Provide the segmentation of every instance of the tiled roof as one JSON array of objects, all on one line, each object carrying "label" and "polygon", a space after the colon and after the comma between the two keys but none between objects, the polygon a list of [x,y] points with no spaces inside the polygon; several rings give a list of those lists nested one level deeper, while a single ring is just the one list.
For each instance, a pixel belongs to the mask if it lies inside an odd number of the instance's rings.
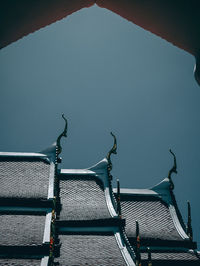
[{"label": "tiled roof", "polygon": [[107,172],[108,162],[106,158],[94,166],[88,169],[61,169],[59,177],[59,193],[61,205],[61,210],[59,219],[56,222],[59,242],[61,243],[60,252],[60,256],[54,260],[60,263],[59,265],[91,265],[108,265],[125,265],[134,266],[135,264],[125,244],[125,241],[122,235],[121,229],[124,225],[124,220],[119,218],[112,203],[111,195],[112,193]]},{"label": "tiled roof", "polygon": [[[159,251],[155,251],[151,252],[151,257],[152,265],[159,266],[167,266],[171,265],[172,266],[176,265],[185,266],[195,266],[200,265],[200,261],[196,255],[194,253],[186,251],[181,250],[183,251],[172,250],[170,251],[161,250]],[[147,266],[148,264],[148,254],[146,253],[141,253],[142,265]]]},{"label": "tiled roof", "polygon": [[0,265],[3,266],[7,266],[5,265],[10,266],[40,266],[41,264],[41,259],[0,259]]},{"label": "tiled roof", "polygon": [[141,239],[151,239],[172,240],[183,240],[179,234],[176,229],[168,208],[166,204],[160,199],[155,197],[137,196],[127,195],[125,196],[121,195],[121,206],[123,218],[127,219],[126,220],[126,232],[128,237],[136,237],[136,219],[139,223],[140,233]]},{"label": "tiled roof", "polygon": [[107,204],[106,202],[104,189],[103,184],[100,180],[93,176],[89,176],[85,175],[86,176],[68,176],[60,180],[60,195],[62,207],[60,215],[60,220],[88,220],[103,219],[110,218],[111,216],[108,210]]},{"label": "tiled roof", "polygon": [[50,164],[47,162],[39,158],[11,157],[0,157],[0,178],[1,182],[0,191],[0,198],[32,198],[36,199],[40,198],[43,199],[47,199],[48,195],[49,182]]},{"label": "tiled roof", "polygon": [[79,265],[83,266],[84,265],[102,265],[107,266],[116,265],[118,266],[127,265],[124,260],[122,256],[114,235],[110,234],[105,234],[83,235],[80,234],[76,235],[61,235],[59,236],[61,244],[60,257],[54,260],[60,263],[59,265],[66,265],[70,266]]},{"label": "tiled roof", "polygon": [[0,214],[0,246],[31,246],[42,245],[43,241],[44,232],[45,224],[45,220],[46,216],[26,215],[14,215]]},{"label": "tiled roof", "polygon": [[[166,261],[164,260],[173,261],[198,261],[200,264],[200,262],[196,255],[192,253],[188,252],[184,252],[182,251],[178,252],[174,250],[175,251],[165,252],[167,251],[160,252],[162,251],[156,252],[151,252],[151,256],[152,260],[161,260]],[[141,253],[142,260],[147,260],[148,258],[148,254],[146,253]]]},{"label": "tiled roof", "polygon": [[[14,265],[18,266],[29,265],[48,265],[48,257],[38,259],[45,255],[49,256],[50,230],[56,243],[61,243],[60,249],[55,247],[58,257],[54,260],[61,265],[89,265],[120,266],[125,265],[134,266],[134,252],[136,233],[136,219],[139,223],[141,242],[145,239],[152,241],[156,239],[159,243],[167,241],[174,241],[177,245],[184,240],[189,240],[186,235],[178,222],[177,207],[174,197],[169,190],[169,180],[165,180],[150,190],[130,190],[122,189],[121,200],[122,217],[126,219],[126,224],[124,232],[125,220],[116,214],[110,181],[107,171],[108,161],[105,159],[90,169],[63,169],[59,171],[57,187],[59,192],[57,204],[58,215],[55,222],[55,227],[51,225],[53,202],[48,206],[44,204],[48,196],[50,188],[53,196],[54,159],[42,158],[35,156],[5,156],[0,155],[0,176],[3,184],[0,189],[1,204],[0,209],[0,265]],[[166,246],[162,248],[151,252],[153,265],[171,265],[175,262],[186,266],[198,265],[199,261],[195,255],[185,251],[185,246],[182,251],[167,251]],[[141,255],[144,266],[148,264],[145,244],[141,249]],[[51,183],[48,181],[51,174]],[[128,244],[130,240],[132,247]]]}]

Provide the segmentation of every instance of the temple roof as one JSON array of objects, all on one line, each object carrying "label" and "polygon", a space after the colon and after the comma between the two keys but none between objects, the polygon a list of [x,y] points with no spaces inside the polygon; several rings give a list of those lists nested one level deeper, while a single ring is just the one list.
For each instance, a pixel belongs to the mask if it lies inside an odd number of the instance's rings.
[{"label": "temple roof", "polygon": [[[138,257],[138,246],[143,265],[148,265],[149,255],[154,265],[191,265],[199,265],[198,253],[195,251],[196,245],[186,233],[184,224],[176,203],[171,179],[166,178],[157,185],[149,189],[112,189],[112,177],[110,173],[112,169],[112,162],[106,158],[90,168],[84,169],[59,169],[58,164],[61,161],[58,156],[58,150],[53,147],[41,153],[0,153],[0,178],[5,189],[0,189],[0,217],[1,221],[0,232],[0,265],[29,265],[37,265],[46,266],[55,263],[62,265],[107,265],[125,265],[134,266]],[[136,221],[138,222],[140,243],[138,245],[138,239]],[[50,206],[44,202],[51,202]],[[151,251],[146,251],[149,246]],[[10,193],[6,192],[10,189]]]},{"label": "temple roof", "polygon": [[[186,229],[176,203],[176,201],[173,192],[170,188],[170,180],[167,178],[161,182],[157,185],[150,189],[121,189],[121,195],[120,193],[121,203],[122,215],[126,220],[126,224],[125,228],[129,240],[134,242],[136,237],[136,221],[138,221],[140,229],[140,235],[142,243],[145,243],[145,245],[155,245],[159,240],[159,245],[175,245],[195,248],[196,244],[192,243],[186,233]],[[116,188],[114,191],[116,192]]]}]

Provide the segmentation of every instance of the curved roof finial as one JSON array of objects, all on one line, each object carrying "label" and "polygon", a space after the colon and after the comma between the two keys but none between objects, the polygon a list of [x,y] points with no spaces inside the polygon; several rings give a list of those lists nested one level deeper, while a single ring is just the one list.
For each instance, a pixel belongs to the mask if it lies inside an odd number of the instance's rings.
[{"label": "curved roof finial", "polygon": [[172,154],[174,159],[174,163],[173,167],[169,170],[168,175],[169,180],[171,184],[171,189],[174,189],[174,185],[172,180],[171,177],[172,173],[176,173],[177,175],[177,168],[176,157],[174,153],[173,153],[171,149],[169,150],[171,154]]},{"label": "curved roof finial", "polygon": [[62,115],[63,120],[64,118],[65,123],[65,127],[63,131],[58,137],[56,142],[57,148],[57,155],[58,155],[62,152],[62,148],[60,142],[62,137],[67,137],[67,132],[68,122],[63,113]]},{"label": "curved roof finial", "polygon": [[111,149],[108,153],[106,157],[108,161],[108,171],[110,172],[112,169],[111,154],[117,154],[117,142],[116,137],[112,132],[110,133],[114,139],[113,147]]}]

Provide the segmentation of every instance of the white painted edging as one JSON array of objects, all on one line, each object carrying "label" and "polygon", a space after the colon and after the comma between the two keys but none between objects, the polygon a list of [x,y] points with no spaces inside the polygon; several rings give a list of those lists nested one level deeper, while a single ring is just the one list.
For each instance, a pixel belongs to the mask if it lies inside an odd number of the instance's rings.
[{"label": "white painted edging", "polygon": [[53,199],[54,197],[54,181],[55,169],[55,165],[52,161],[50,164],[49,182],[48,195],[48,199]]},{"label": "white painted edging", "polygon": [[43,238],[43,244],[49,243],[50,241],[51,227],[52,213],[50,212],[48,213],[47,213],[45,221],[44,235]]},{"label": "white painted edging", "polygon": [[49,257],[45,256],[46,257],[42,258],[41,262],[41,266],[48,266],[49,261]]},{"label": "white painted edging", "polygon": [[120,233],[119,232],[115,232],[115,234],[114,235],[120,250],[123,257],[127,265],[128,266],[136,266],[125,245],[123,245]]}]

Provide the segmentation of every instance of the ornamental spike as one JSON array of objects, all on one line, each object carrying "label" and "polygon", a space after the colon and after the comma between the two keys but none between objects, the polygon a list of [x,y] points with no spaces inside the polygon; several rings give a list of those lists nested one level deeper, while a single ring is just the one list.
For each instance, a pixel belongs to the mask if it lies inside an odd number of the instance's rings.
[{"label": "ornamental spike", "polygon": [[117,181],[117,212],[120,218],[122,217],[121,214],[121,210],[120,195],[120,183],[118,178]]},{"label": "ornamental spike", "polygon": [[58,137],[56,142],[57,148],[57,155],[59,155],[62,151],[61,143],[60,142],[62,137],[67,137],[67,132],[68,122],[64,115],[65,114],[62,114],[62,118],[63,118],[65,122],[65,126],[63,131]]},{"label": "ornamental spike", "polygon": [[147,247],[148,259],[148,266],[152,266],[152,260],[151,255],[151,251],[150,247]]},{"label": "ornamental spike", "polygon": [[139,228],[139,224],[137,220],[136,223],[136,266],[141,266],[141,261],[140,246],[140,241]]},{"label": "ornamental spike", "polygon": [[193,234],[192,225],[191,212],[191,208],[189,200],[187,203],[188,209],[188,214],[187,229],[187,234],[191,241],[193,240]]}]

